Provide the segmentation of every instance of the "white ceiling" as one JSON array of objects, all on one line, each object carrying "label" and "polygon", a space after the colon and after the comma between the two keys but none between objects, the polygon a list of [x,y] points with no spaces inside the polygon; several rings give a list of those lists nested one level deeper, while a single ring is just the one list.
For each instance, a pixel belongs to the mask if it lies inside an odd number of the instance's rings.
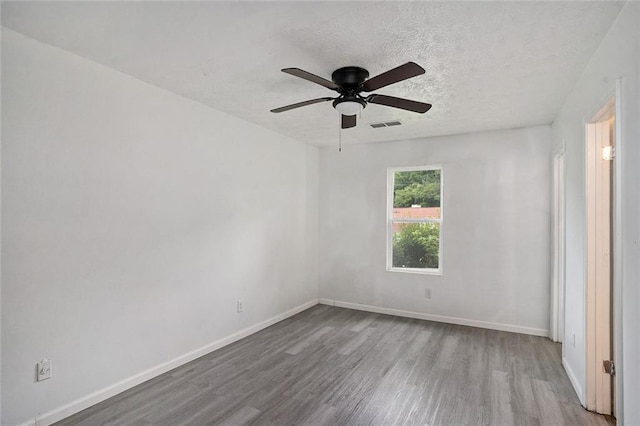
[{"label": "white ceiling", "polygon": [[[373,76],[411,60],[426,68],[425,74],[375,92],[432,103],[434,108],[423,115],[371,104],[363,112],[358,127],[342,131],[343,142],[374,142],[550,123],[621,8],[622,2],[211,2],[2,2],[2,26],[90,59],[160,87],[305,142],[317,145],[337,144],[339,115],[327,102],[275,115],[269,109],[308,99],[335,95],[330,90],[279,71],[285,67],[298,67],[329,79],[333,70],[350,64],[365,67]],[[366,123],[401,120],[404,125],[391,128],[373,129]]]}]

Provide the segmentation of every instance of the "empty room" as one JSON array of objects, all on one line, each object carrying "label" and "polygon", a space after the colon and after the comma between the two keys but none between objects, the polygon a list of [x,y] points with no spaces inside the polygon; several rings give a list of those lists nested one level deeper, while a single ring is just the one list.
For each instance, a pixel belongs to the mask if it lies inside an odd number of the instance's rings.
[{"label": "empty room", "polygon": [[0,423],[4,426],[69,425],[640,425],[640,1],[426,2],[1,1],[1,140]]}]

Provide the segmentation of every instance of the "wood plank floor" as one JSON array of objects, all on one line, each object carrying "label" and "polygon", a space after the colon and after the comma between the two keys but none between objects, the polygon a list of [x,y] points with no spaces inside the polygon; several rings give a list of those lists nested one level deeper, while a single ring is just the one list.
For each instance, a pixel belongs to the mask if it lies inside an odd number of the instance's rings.
[{"label": "wood plank floor", "polygon": [[318,425],[613,425],[611,419],[590,413],[582,408],[561,365],[560,345],[539,337],[417,320],[318,305],[264,330],[140,385],[64,420],[56,425],[241,425],[245,424]]}]

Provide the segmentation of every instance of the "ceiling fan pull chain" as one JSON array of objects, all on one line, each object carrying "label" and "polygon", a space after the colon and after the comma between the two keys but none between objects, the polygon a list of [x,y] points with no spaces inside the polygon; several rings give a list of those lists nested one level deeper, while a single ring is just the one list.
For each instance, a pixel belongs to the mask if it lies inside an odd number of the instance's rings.
[{"label": "ceiling fan pull chain", "polygon": [[341,124],[342,120],[342,115],[339,115],[339,121],[338,125],[339,133],[339,152],[343,151],[342,150],[342,143],[341,139],[342,133],[342,128]]}]

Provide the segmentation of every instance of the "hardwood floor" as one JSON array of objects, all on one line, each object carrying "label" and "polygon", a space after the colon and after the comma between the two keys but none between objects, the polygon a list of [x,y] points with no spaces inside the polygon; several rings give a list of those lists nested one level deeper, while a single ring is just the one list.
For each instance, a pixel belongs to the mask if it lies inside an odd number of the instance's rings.
[{"label": "hardwood floor", "polygon": [[253,335],[142,384],[64,420],[56,425],[240,425],[244,424],[311,425],[380,425],[395,424],[418,425],[611,425],[611,419],[590,413],[582,408],[561,365],[560,347],[546,338],[410,319],[319,305]]}]

